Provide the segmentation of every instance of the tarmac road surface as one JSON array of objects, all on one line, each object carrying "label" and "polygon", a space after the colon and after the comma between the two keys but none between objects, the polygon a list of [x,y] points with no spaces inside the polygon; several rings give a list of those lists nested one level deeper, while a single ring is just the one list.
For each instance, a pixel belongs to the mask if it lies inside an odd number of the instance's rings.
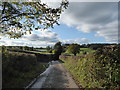
[{"label": "tarmac road surface", "polygon": [[48,68],[37,80],[31,87],[30,89],[31,89],[35,88],[39,90],[39,89],[44,88],[79,88],[74,81],[68,71],[67,71],[63,65],[63,63],[59,61],[53,61],[49,63],[50,65]]}]

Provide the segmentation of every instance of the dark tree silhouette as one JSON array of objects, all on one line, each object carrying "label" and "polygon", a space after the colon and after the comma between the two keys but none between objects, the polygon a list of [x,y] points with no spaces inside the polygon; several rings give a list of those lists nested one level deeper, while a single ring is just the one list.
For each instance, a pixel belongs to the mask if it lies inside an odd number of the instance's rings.
[{"label": "dark tree silhouette", "polygon": [[54,58],[55,60],[59,60],[59,54],[60,56],[63,50],[61,43],[62,42],[57,42],[54,46]]}]

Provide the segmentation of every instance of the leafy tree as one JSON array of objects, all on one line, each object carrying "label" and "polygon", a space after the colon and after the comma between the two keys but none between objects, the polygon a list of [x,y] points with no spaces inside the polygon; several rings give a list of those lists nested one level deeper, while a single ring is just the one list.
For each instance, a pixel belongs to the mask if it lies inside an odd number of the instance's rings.
[{"label": "leafy tree", "polygon": [[3,45],[0,47],[2,48],[2,52],[6,52],[7,51],[7,47]]},{"label": "leafy tree", "polygon": [[58,8],[51,8],[46,5],[46,4],[39,2],[1,2],[0,5],[1,13],[0,30],[0,35],[7,35],[11,38],[17,38],[21,37],[21,36],[26,34],[29,33],[31,34],[31,31],[40,29],[46,29],[50,27],[54,28],[53,27],[54,24],[58,24],[59,25],[58,21],[62,12],[68,7],[68,0],[67,2],[66,0],[62,2]]},{"label": "leafy tree", "polygon": [[24,50],[29,50],[29,47],[28,46],[24,46]]},{"label": "leafy tree", "polygon": [[48,51],[52,48],[49,46],[46,47],[47,51]]},{"label": "leafy tree", "polygon": [[69,47],[70,44],[64,44],[62,45],[63,49],[63,52],[66,52],[68,47]]},{"label": "leafy tree", "polygon": [[77,52],[78,54],[80,50],[80,45],[76,44],[72,44],[69,46],[67,51],[70,53],[74,54],[76,57]]},{"label": "leafy tree", "polygon": [[54,59],[57,59],[55,60],[59,59],[59,54],[60,56],[63,50],[61,43],[62,42],[57,42],[54,46],[54,55],[55,55]]},{"label": "leafy tree", "polygon": [[29,50],[32,51],[34,50],[34,47],[29,47]]},{"label": "leafy tree", "polygon": [[52,53],[52,48],[49,46],[46,47],[46,48],[49,53]]}]

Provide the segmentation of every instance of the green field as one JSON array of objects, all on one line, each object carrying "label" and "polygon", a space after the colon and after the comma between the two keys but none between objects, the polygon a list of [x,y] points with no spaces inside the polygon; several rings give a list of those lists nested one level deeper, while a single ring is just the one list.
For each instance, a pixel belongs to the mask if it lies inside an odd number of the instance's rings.
[{"label": "green field", "polygon": [[[84,54],[86,51],[86,54],[89,53],[96,51],[89,48],[80,48],[80,52],[77,54],[78,56]],[[65,54],[74,55],[72,54],[67,51],[64,53],[62,54]]]},{"label": "green field", "polygon": [[42,51],[46,51],[47,53],[47,49],[37,49],[35,50]]},{"label": "green field", "polygon": [[89,53],[96,51],[89,48],[80,48],[80,54],[83,54],[84,52]]},{"label": "green field", "polygon": [[54,53],[45,52],[33,51],[27,51],[30,52],[43,54],[52,54]]}]

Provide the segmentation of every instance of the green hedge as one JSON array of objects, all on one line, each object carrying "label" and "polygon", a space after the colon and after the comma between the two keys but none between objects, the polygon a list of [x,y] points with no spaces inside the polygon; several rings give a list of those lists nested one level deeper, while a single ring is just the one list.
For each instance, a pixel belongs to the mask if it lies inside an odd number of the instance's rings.
[{"label": "green hedge", "polygon": [[96,52],[85,55],[77,56],[60,56],[60,59],[64,61],[65,62],[64,64],[66,67],[71,73],[75,79],[79,84],[80,86],[81,84],[83,88],[120,88],[120,83],[119,85],[120,79],[120,71],[118,69],[120,66],[118,55],[119,55],[118,50],[112,51],[113,50],[108,50],[103,49],[96,51]]},{"label": "green hedge", "polygon": [[22,88],[28,85],[32,80],[46,69],[46,66],[38,62],[37,61],[36,56],[33,54],[19,53],[21,52],[16,53],[18,52],[13,52],[3,51],[2,56],[2,87],[5,88]]}]

